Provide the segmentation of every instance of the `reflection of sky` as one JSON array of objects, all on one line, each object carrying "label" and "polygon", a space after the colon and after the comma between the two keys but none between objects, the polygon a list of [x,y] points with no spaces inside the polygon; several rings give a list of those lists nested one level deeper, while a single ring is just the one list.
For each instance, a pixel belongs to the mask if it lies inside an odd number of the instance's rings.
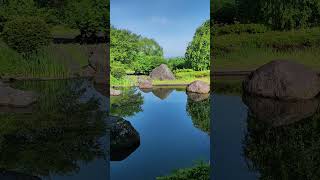
[{"label": "reflection of sky", "polygon": [[254,180],[258,179],[258,175],[249,170],[245,161],[245,158],[243,154],[243,146],[242,142],[246,132],[247,108],[243,103],[240,96],[212,95],[213,102],[211,105],[211,127],[212,131],[211,136],[211,162],[215,165],[211,166],[212,170],[212,179],[223,180],[243,179],[248,180]]},{"label": "reflection of sky", "polygon": [[200,26],[205,20],[209,19],[210,13],[210,0],[196,0],[198,1],[190,0],[111,0],[111,24],[118,28],[127,29],[133,32],[156,40],[164,49],[164,55],[167,57],[180,56],[184,56],[185,51],[188,43],[191,41],[196,28]]},{"label": "reflection of sky", "polygon": [[165,175],[171,173],[173,170],[181,168],[192,167],[197,161],[201,160],[208,162],[209,160],[210,142],[208,134],[195,127],[191,118],[186,111],[187,99],[187,94],[183,91],[174,91],[163,100],[162,100],[151,92],[147,93],[142,93],[144,97],[144,103],[142,106],[143,111],[142,111],[134,116],[126,118],[140,134],[140,146],[128,157],[124,160],[119,162],[111,162],[111,180],[117,180],[130,179],[130,180],[153,179],[158,176]]}]

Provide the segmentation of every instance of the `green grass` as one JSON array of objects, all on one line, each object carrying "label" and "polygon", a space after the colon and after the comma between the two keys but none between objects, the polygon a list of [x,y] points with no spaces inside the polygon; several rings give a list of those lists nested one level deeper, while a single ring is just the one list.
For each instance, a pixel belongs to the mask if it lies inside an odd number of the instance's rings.
[{"label": "green grass", "polygon": [[73,44],[63,45],[51,45],[38,52],[38,53],[27,58],[24,57],[15,51],[6,46],[6,44],[0,41],[0,76],[6,78],[6,77],[15,78],[66,78],[70,77],[75,74],[80,72],[81,67],[88,64],[88,57],[83,49],[80,45]]},{"label": "green grass", "polygon": [[285,51],[278,51],[271,48],[260,48],[244,47],[236,51],[232,52],[222,55],[217,55],[213,62],[215,70],[219,71],[228,70],[253,70],[259,67],[264,64],[276,59],[286,59],[301,63],[313,69],[320,70],[320,49],[316,47],[298,50],[297,49],[293,50]]},{"label": "green grass", "polygon": [[210,165],[207,163],[202,163],[204,162],[200,163],[199,163],[195,166],[190,168],[180,169],[179,169],[175,171],[170,175],[156,178],[158,180],[209,180],[210,178]]},{"label": "green grass", "polygon": [[[152,84],[155,85],[184,85],[189,84],[194,81],[196,80],[200,80],[210,83],[210,75],[209,77],[210,71],[193,71],[191,72],[179,72],[175,73],[176,79],[177,80],[153,80]],[[111,86],[118,86],[122,87],[131,86],[137,86],[138,84],[138,76],[134,75],[129,75],[119,80],[113,77],[111,77]],[[145,77],[147,76],[143,76],[141,77]]]},{"label": "green grass", "polygon": [[320,69],[320,57],[319,59],[320,51],[320,27],[316,28],[307,29],[283,32],[277,31],[273,31],[257,34],[251,34],[247,33],[241,34],[232,34],[217,36],[214,39],[214,56],[213,64],[215,70],[253,70],[264,64],[276,59],[289,59],[306,65],[315,69]]}]

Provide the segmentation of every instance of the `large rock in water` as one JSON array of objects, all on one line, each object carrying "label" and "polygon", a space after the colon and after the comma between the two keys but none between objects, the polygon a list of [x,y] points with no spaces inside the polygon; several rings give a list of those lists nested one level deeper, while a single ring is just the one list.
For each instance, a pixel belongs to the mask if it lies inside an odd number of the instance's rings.
[{"label": "large rock in water", "polygon": [[140,89],[152,89],[153,87],[152,83],[152,79],[148,78],[146,78],[138,77],[138,85]]},{"label": "large rock in water", "polygon": [[305,99],[310,99],[314,97],[319,93],[320,89],[320,79],[317,73],[308,68],[301,64],[296,63],[288,60],[276,60],[262,66],[255,71],[251,73],[248,77],[243,83],[243,89],[245,93],[253,95],[278,99],[282,100]]},{"label": "large rock in water", "polygon": [[175,78],[173,74],[170,69],[169,69],[167,65],[163,64],[161,64],[161,65],[151,71],[153,72],[150,73],[150,77],[155,80],[174,80]]},{"label": "large rock in water", "polygon": [[25,107],[30,105],[36,102],[38,97],[36,93],[28,91],[25,91],[14,89],[8,86],[0,85],[0,106],[4,106],[21,107]]},{"label": "large rock in water", "polygon": [[111,143],[110,144],[111,160],[114,161],[120,161],[126,158],[127,157],[139,147],[140,143],[140,136],[139,134],[134,128],[129,121],[124,120],[123,118],[114,116],[110,116],[109,118],[110,136]]},{"label": "large rock in water", "polygon": [[205,94],[209,93],[210,89],[210,86],[205,82],[198,80],[195,81],[191,83],[187,86],[187,92],[197,93],[204,94]]}]

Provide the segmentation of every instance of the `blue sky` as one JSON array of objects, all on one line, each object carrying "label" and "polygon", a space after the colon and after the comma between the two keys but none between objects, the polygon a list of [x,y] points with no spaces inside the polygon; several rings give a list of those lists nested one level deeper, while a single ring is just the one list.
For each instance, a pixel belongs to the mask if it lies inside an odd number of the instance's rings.
[{"label": "blue sky", "polygon": [[126,29],[146,37],[155,39],[164,49],[164,56],[167,57],[184,56],[185,51],[188,44],[191,41],[197,27],[198,27],[206,20],[210,18],[210,0],[111,0],[110,9],[111,7],[111,24],[117,28]]}]

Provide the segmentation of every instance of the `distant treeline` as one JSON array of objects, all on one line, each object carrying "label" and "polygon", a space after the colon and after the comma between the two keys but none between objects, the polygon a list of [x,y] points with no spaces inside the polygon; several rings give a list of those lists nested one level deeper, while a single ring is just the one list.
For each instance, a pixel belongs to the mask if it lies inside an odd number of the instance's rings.
[{"label": "distant treeline", "polygon": [[262,24],[266,25],[274,30],[286,30],[312,27],[320,25],[320,0],[290,0],[292,1],[284,0],[222,0],[224,1],[212,0],[213,9],[212,16],[214,21],[217,23],[224,23],[228,24],[237,22],[240,23],[251,23]]}]

